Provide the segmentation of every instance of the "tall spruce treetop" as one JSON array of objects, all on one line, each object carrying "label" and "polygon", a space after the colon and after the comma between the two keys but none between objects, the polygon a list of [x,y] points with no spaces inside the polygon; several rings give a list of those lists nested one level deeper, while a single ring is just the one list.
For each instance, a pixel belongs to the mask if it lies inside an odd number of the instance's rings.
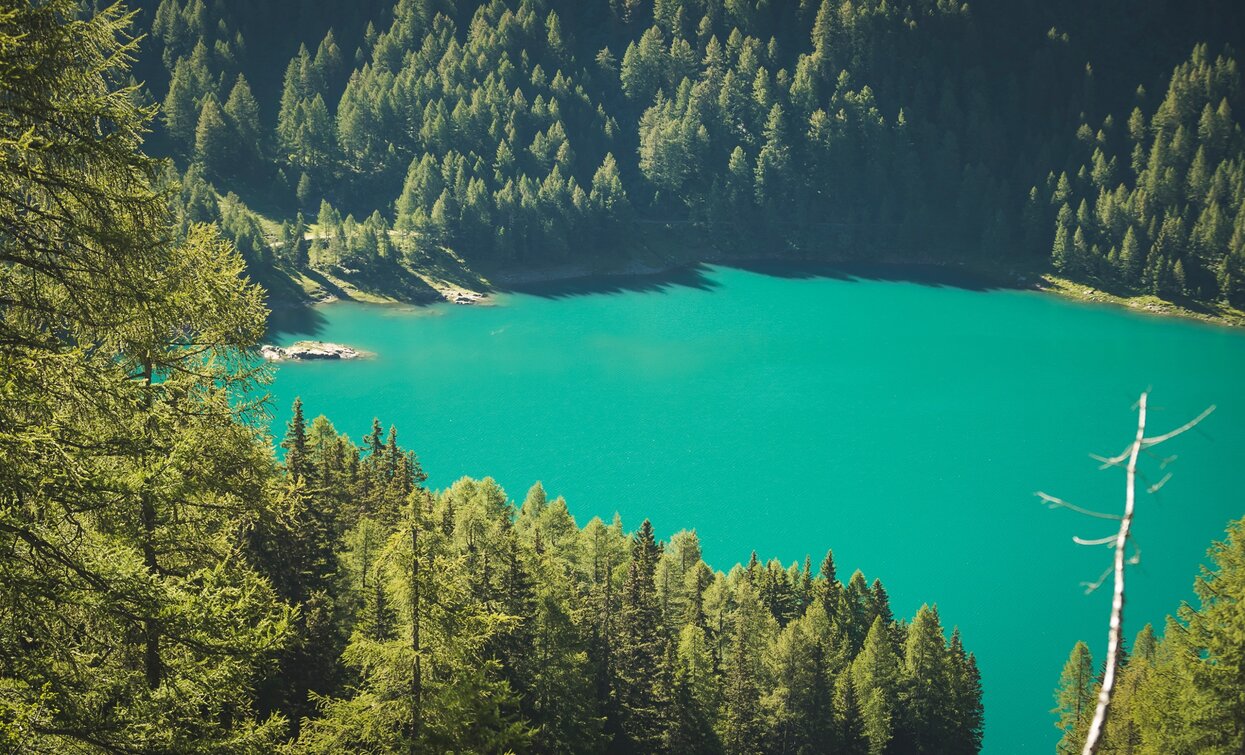
[{"label": "tall spruce treetop", "polygon": [[303,404],[300,397],[296,397],[292,407],[292,415],[287,427],[287,433],[281,445],[286,450],[285,464],[291,478],[296,480],[307,477],[307,445],[306,426],[303,411]]}]

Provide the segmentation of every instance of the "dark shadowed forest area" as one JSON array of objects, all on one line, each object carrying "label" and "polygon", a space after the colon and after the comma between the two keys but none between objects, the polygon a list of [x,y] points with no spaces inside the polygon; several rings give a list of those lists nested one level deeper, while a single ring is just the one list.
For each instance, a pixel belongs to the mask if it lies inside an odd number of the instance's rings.
[{"label": "dark shadowed forest area", "polygon": [[176,158],[184,222],[215,220],[239,245],[252,269],[321,270],[364,280],[390,279],[393,266],[427,269],[443,256],[479,268],[616,267],[643,250],[684,262],[705,250],[754,258],[959,262],[1005,269],[1046,269],[1126,295],[1150,294],[1169,300],[1240,305],[1245,294],[1245,179],[1238,114],[1245,105],[1236,49],[1245,39],[1245,9],[1228,1],[1112,3],[784,0],[407,1],[350,3],[167,0],[146,3],[139,23],[152,31],[136,68],[148,98],[163,105],[155,148]]}]

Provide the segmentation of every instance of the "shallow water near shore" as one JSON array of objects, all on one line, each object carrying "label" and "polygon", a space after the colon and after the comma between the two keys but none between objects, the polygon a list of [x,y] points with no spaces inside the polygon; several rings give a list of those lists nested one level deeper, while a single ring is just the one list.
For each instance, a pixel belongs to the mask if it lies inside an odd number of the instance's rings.
[{"label": "shallow water near shore", "polygon": [[1033,494],[1040,489],[1090,508],[1112,511],[1123,505],[1123,473],[1099,470],[1088,454],[1118,453],[1135,433],[1134,401],[1150,387],[1151,427],[1158,433],[1181,424],[1212,404],[1219,406],[1200,428],[1164,446],[1174,477],[1159,493],[1139,499],[1135,536],[1143,556],[1130,573],[1126,630],[1129,637],[1192,598],[1191,583],[1207,549],[1231,518],[1245,515],[1245,331],[1079,304],[1036,292],[997,290],[949,274],[907,269],[853,270],[785,266],[748,269],[702,266],[670,275],[538,285],[497,296],[496,306],[397,307],[334,303],[274,335],[278,346],[311,336],[377,353],[370,360],[280,364],[271,390],[275,434],[281,435],[294,396],[358,440],[376,418],[398,427],[400,443],[417,451],[434,487],[444,487],[463,475],[495,477],[516,500],[538,479],[552,495],[564,495],[579,523],[620,512],[629,531],[649,516],[663,539],[682,528],[697,529],[709,565],[724,570],[755,552],[787,563],[833,550],[844,581],[855,568],[886,583],[896,615],[910,618],[922,602],[937,603],[945,626],[958,626],[981,666],[986,697],[986,753],[1049,752],[1058,738],[1049,709],[1062,664],[1076,639],[1088,640],[1097,665],[1105,654],[1109,588],[1086,597],[1081,583],[1094,580],[1110,565],[1109,550],[1075,546],[1071,538],[1108,535],[1109,523],[1045,508]]}]

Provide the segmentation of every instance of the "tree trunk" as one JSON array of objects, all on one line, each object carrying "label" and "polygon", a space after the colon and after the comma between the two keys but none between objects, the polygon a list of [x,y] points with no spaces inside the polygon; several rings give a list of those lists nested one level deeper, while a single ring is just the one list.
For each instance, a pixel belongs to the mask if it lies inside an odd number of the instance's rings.
[{"label": "tree trunk", "polygon": [[[141,520],[143,531],[142,547],[145,566],[150,574],[157,575],[159,570],[154,541],[157,522],[155,504],[150,485],[150,470],[146,468],[148,463],[145,456],[143,462],[144,468],[143,486],[140,492]],[[144,622],[145,649],[144,654],[145,674],[148,685],[153,690],[159,687],[162,679],[163,671],[160,656],[160,633],[157,620],[150,616]],[[153,369],[151,362],[145,362],[144,367],[145,407],[148,413],[147,421],[149,432],[151,427]]]}]

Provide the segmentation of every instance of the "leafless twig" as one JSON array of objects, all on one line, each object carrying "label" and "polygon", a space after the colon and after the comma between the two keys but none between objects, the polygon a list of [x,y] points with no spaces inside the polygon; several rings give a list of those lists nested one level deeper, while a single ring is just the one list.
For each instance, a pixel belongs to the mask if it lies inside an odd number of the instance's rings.
[{"label": "leafless twig", "polygon": [[1122,517],[1118,515],[1103,513],[1082,508],[1063,500],[1039,491],[1036,495],[1053,508],[1063,507],[1085,515],[1098,518],[1118,520]]}]

